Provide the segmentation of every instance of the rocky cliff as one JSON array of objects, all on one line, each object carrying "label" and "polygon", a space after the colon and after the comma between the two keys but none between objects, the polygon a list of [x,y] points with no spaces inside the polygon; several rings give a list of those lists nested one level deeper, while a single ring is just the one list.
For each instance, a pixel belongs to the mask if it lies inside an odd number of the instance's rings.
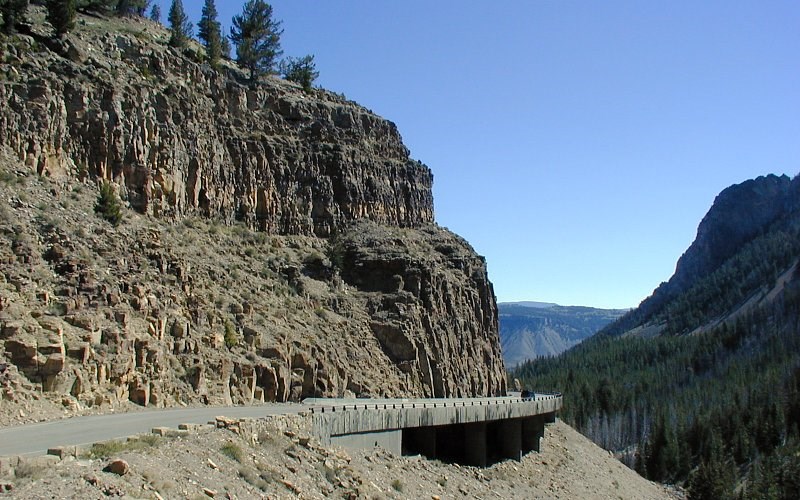
[{"label": "rocky cliff", "polygon": [[[712,206],[699,224],[695,240],[679,259],[673,276],[654,290],[653,294],[642,302],[640,306],[604,330],[604,334],[617,335],[649,323],[640,333],[651,335],[661,332],[666,326],[664,309],[669,303],[684,295],[684,300],[696,285],[716,273],[749,244],[774,232],[787,232],[786,242],[764,244],[750,253],[763,254],[761,262],[755,261],[758,265],[773,264],[770,259],[783,261],[787,256],[777,257],[782,247],[790,249],[796,237],[796,230],[800,225],[799,211],[800,189],[800,175],[791,180],[788,176],[766,175],[731,186],[722,191],[715,199]],[[726,283],[725,289],[718,291],[717,296],[727,292],[735,285]],[[722,287],[723,281],[718,276],[713,287]],[[742,280],[734,286],[743,290],[747,287]],[[757,273],[753,270],[749,279],[757,281],[754,277]],[[775,246],[770,251],[768,259],[767,246]],[[703,302],[712,302],[711,297],[706,297]]]},{"label": "rocky cliff", "polygon": [[[7,401],[31,401],[39,393],[73,408],[133,401],[141,406],[299,399],[309,395],[438,396],[497,394],[505,391],[505,373],[500,353],[495,300],[484,262],[465,241],[434,224],[430,169],[410,157],[394,124],[337,95],[319,89],[307,94],[292,84],[270,76],[251,86],[234,66],[225,63],[218,72],[201,63],[200,47],[179,52],[167,46],[168,33],[159,25],[139,19],[80,17],[76,30],[63,40],[52,41],[41,11],[32,7],[33,34],[3,39],[0,91],[1,200],[0,252],[0,396]],[[111,181],[126,206],[123,223],[116,228],[93,214],[100,181]]]},{"label": "rocky cliff", "polygon": [[244,85],[237,69],[225,66],[218,71],[190,60],[201,56],[193,52],[179,53],[165,44],[167,34],[149,21],[133,19],[116,27],[87,17],[81,30],[64,42],[41,39],[10,41],[4,51],[8,81],[0,87],[0,101],[5,103],[0,121],[0,140],[40,174],[84,176],[114,180],[133,209],[142,213],[179,217],[188,213],[246,222],[249,226],[272,233],[326,236],[349,221],[365,218],[389,225],[412,226],[433,222],[430,169],[411,159],[394,124],[343,98],[325,91],[299,92],[297,86],[275,78],[266,78],[257,85]]},{"label": "rocky cliff", "polygon": [[697,235],[694,242],[678,261],[675,274],[671,279],[669,287],[676,290],[684,288],[700,276],[704,276],[714,271],[745,243],[768,230],[769,225],[793,211],[792,204],[798,199],[797,182],[793,183],[788,176],[767,175],[725,188],[716,198],[712,206],[698,226]]}]

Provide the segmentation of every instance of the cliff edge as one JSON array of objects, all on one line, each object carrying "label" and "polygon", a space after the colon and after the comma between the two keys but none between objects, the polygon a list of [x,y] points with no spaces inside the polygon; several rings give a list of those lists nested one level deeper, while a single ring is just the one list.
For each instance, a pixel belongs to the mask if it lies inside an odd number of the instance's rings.
[{"label": "cliff edge", "polygon": [[[431,170],[411,158],[394,124],[335,94],[317,88],[308,94],[293,84],[270,76],[253,85],[228,62],[216,71],[203,64],[199,45],[180,52],[168,46],[166,29],[147,20],[79,16],[76,29],[64,39],[53,42],[41,9],[31,6],[32,34],[3,38],[0,90],[0,355],[0,403],[21,411],[38,401],[71,411],[128,404],[156,406],[298,400],[308,396],[467,396],[505,393],[505,370],[500,352],[495,299],[484,261],[464,240],[434,224]],[[93,213],[100,183],[110,182],[125,206],[122,225],[113,226]]]}]

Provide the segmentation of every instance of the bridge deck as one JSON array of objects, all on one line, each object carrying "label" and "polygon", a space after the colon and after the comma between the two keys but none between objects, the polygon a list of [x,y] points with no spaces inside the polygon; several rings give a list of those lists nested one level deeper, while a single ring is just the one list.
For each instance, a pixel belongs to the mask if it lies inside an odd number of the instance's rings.
[{"label": "bridge deck", "polygon": [[354,448],[380,446],[396,453],[420,453],[431,458],[441,458],[477,465],[484,465],[501,458],[520,458],[522,453],[539,449],[539,439],[544,435],[544,423],[554,421],[556,412],[562,407],[561,394],[537,394],[530,398],[509,397],[479,398],[373,400],[338,400],[322,399],[305,401],[311,408],[314,434],[322,443]]}]

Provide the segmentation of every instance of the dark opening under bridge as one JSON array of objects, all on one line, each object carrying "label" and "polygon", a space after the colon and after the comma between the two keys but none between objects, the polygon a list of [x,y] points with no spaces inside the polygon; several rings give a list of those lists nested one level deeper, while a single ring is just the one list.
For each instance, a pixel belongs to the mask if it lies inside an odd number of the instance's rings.
[{"label": "dark opening under bridge", "polygon": [[305,400],[311,407],[314,433],[324,445],[330,444],[350,448],[380,446],[396,454],[420,454],[430,458],[469,465],[486,466],[504,459],[520,460],[522,455],[531,451],[539,451],[546,423],[554,422],[556,413],[562,406],[561,394],[537,394],[529,398],[513,397],[450,399],[385,400],[333,400],[327,399]]}]

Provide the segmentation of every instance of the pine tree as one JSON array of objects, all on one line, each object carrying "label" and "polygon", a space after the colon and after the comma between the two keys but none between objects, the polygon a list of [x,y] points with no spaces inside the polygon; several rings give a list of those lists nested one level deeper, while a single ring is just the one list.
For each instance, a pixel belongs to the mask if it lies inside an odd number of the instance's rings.
[{"label": "pine tree", "polygon": [[198,24],[198,34],[206,49],[207,59],[212,67],[216,67],[222,54],[222,41],[221,26],[217,19],[217,11],[214,0],[205,0],[200,20]]},{"label": "pine tree", "polygon": [[679,462],[678,451],[673,430],[664,417],[660,416],[656,422],[647,447],[646,465],[647,477],[652,480],[661,481],[669,479],[675,475],[677,471]]},{"label": "pine tree", "polygon": [[168,19],[170,26],[171,35],[169,43],[172,47],[182,48],[186,46],[191,34],[193,28],[184,10],[181,0],[173,0],[168,15]]},{"label": "pine tree", "polygon": [[111,183],[106,181],[100,187],[100,191],[95,208],[95,212],[113,225],[116,226],[120,224],[122,220],[122,210],[121,203],[115,192]]},{"label": "pine tree", "polygon": [[124,16],[130,14],[132,10],[132,0],[118,0],[115,10],[118,15]]},{"label": "pine tree", "polygon": [[230,39],[226,36],[221,36],[221,51],[222,57],[226,59],[230,59],[231,50]]},{"label": "pine tree", "polygon": [[48,22],[53,26],[56,36],[62,36],[69,32],[74,26],[77,4],[76,0],[46,0],[47,15],[46,15]]},{"label": "pine tree", "polygon": [[152,21],[160,23],[161,21],[161,11],[160,7],[157,3],[152,5],[152,7],[150,11],[149,17]]},{"label": "pine tree", "polygon": [[29,3],[28,0],[3,0],[0,4],[0,12],[3,17],[3,32],[10,34],[16,33],[16,25],[25,21],[25,15]]},{"label": "pine tree", "polygon": [[277,58],[283,53],[280,47],[280,37],[284,31],[280,28],[281,22],[272,19],[272,7],[262,0],[249,0],[244,6],[242,14],[234,16],[231,31],[231,39],[236,46],[237,61],[240,66],[250,71],[250,78],[252,82],[263,72],[273,71]]},{"label": "pine tree", "polygon": [[144,16],[145,13],[150,2],[150,0],[118,0],[115,9],[116,13],[121,16],[129,16],[133,15]]},{"label": "pine tree", "polygon": [[314,81],[319,77],[319,73],[316,69],[313,55],[307,55],[301,58],[294,58],[290,57],[281,62],[280,69],[284,78],[290,81],[300,84],[306,92],[310,92]]},{"label": "pine tree", "polygon": [[147,9],[150,3],[150,0],[135,0],[133,5],[135,13],[140,17],[144,17],[147,11]]},{"label": "pine tree", "polygon": [[722,454],[720,449],[715,449],[708,460],[702,461],[689,477],[688,486],[689,498],[693,500],[725,500],[735,498],[734,491],[737,481],[735,466]]}]

